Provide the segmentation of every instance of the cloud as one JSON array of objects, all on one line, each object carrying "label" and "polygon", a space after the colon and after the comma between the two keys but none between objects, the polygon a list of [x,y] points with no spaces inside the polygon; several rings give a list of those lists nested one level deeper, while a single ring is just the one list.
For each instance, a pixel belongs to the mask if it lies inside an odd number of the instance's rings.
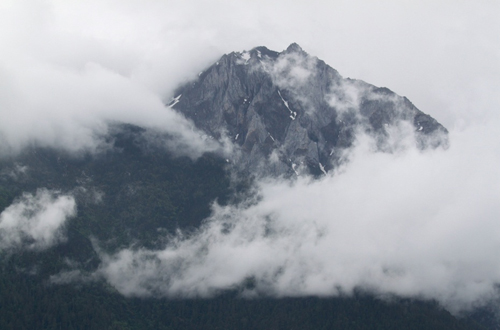
[{"label": "cloud", "polygon": [[[176,138],[180,144],[187,146],[184,151],[190,150],[195,154],[216,149],[216,145],[203,140],[193,124],[164,104],[176,86],[190,75],[173,69],[174,64],[168,56],[163,61],[170,63],[169,69],[173,72],[164,72],[168,86],[160,91],[155,87],[153,74],[146,68],[153,63],[144,58],[151,49],[141,50],[139,43],[120,42],[120,37],[114,36],[105,37],[105,31],[86,31],[66,20],[66,14],[75,14],[74,9],[55,2],[42,3],[26,1],[13,4],[0,14],[2,20],[0,38],[0,43],[5,50],[0,57],[0,104],[2,119],[0,123],[0,154],[14,154],[31,144],[60,148],[74,152],[84,150],[91,152],[104,147],[103,136],[109,132],[109,125],[115,123],[129,123],[152,129]],[[84,9],[82,15],[91,14]],[[97,26],[105,22],[98,20]]]},{"label": "cloud", "polygon": [[31,142],[71,149],[95,149],[101,135],[106,134],[109,121],[128,122],[189,135],[184,139],[202,147],[197,136],[190,136],[191,126],[163,105],[179,84],[193,78],[224,53],[263,45],[279,51],[295,40],[310,53],[326,61],[343,75],[361,79],[378,86],[387,86],[400,95],[405,95],[424,111],[432,115],[449,128],[467,121],[487,120],[490,113],[476,102],[489,102],[495,98],[500,72],[498,68],[498,42],[495,32],[500,23],[495,14],[500,8],[497,2],[482,1],[480,5],[443,1],[415,4],[386,0],[382,6],[366,1],[347,1],[299,3],[257,1],[251,3],[218,1],[206,2],[194,0],[177,3],[147,0],[65,2],[56,0],[36,1],[2,1],[0,15],[0,104],[2,119],[0,123],[0,137],[3,153],[16,151]]},{"label": "cloud", "polygon": [[3,211],[0,215],[0,250],[20,249],[43,250],[65,240],[63,230],[67,219],[76,215],[76,203],[73,197],[68,195],[60,195],[59,193],[45,189],[38,189],[35,195],[26,193]]},{"label": "cloud", "polygon": [[362,98],[368,94],[369,90],[366,83],[358,80],[340,80],[330,88],[330,93],[326,96],[328,104],[336,109],[338,113],[341,114],[350,110],[358,111]]},{"label": "cloud", "polygon": [[269,70],[274,84],[281,88],[289,89],[297,93],[300,88],[305,88],[307,83],[311,81],[317,73],[317,69],[316,68],[318,59],[301,52],[290,52],[282,55],[274,62],[264,62],[264,68]]},{"label": "cloud", "polygon": [[29,170],[28,166],[19,164],[15,162],[11,168],[3,168],[0,172],[0,177],[9,177],[14,180],[17,180],[22,177],[26,175],[26,174]]},{"label": "cloud", "polygon": [[124,249],[114,254],[102,254],[103,261],[98,274],[125,295],[185,297],[210,296],[227,289],[238,289],[249,295],[295,296],[310,295],[328,296],[349,293],[358,287],[382,295],[388,294],[436,300],[453,312],[482,304],[495,295],[495,287],[500,281],[500,268],[496,252],[500,247],[499,207],[497,202],[500,195],[500,171],[496,165],[500,159],[500,145],[495,137],[496,125],[471,128],[460,133],[452,133],[450,148],[421,151],[414,147],[393,153],[374,152],[373,141],[368,137],[359,139],[347,166],[318,180],[300,178],[294,182],[274,180],[260,182],[258,198],[245,205],[231,206],[214,206],[213,214],[195,235],[187,237],[177,236],[163,250]]},{"label": "cloud", "polygon": [[103,145],[102,137],[109,132],[109,124],[119,122],[131,123],[173,135],[195,150],[214,149],[203,142],[193,125],[184,118],[164,105],[159,97],[133,81],[95,63],[87,63],[81,69],[63,68],[50,64],[27,60],[3,66],[4,77],[11,78],[10,90],[2,102],[3,119],[0,128],[2,143],[1,153],[17,152],[30,143],[61,148],[71,151],[89,150],[93,151]]}]

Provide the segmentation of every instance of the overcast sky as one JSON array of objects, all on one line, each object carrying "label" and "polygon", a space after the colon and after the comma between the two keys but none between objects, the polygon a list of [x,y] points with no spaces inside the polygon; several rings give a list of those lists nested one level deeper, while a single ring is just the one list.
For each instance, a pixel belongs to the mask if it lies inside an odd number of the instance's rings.
[{"label": "overcast sky", "polygon": [[[233,285],[247,276],[256,276],[280,294],[334,293],[335,284],[347,288],[362,284],[377,291],[436,298],[449,307],[456,300],[463,307],[483,299],[500,280],[500,265],[497,257],[500,246],[500,173],[498,166],[500,159],[500,1],[263,1],[162,1],[158,0],[40,1],[1,0],[0,6],[0,152],[15,151],[32,142],[75,150],[95,147],[110,121],[125,121],[180,134],[193,142],[188,123],[163,105],[179,84],[193,77],[223,54],[264,45],[279,52],[295,41],[307,52],[322,59],[346,77],[361,79],[408,97],[418,108],[434,117],[450,130],[450,148],[424,154],[411,150],[401,155],[370,155],[362,142],[354,155],[351,168],[343,174],[311,183],[306,180],[291,186],[282,182],[262,185],[263,201],[250,209],[215,210],[212,226],[199,236],[211,241],[210,233],[228,213],[240,221],[240,227],[257,220],[254,237],[223,236],[210,258],[190,262],[175,288],[163,288],[167,295],[182,292],[202,281],[188,274],[202,274],[211,280],[196,289],[198,293]],[[126,249],[120,255],[104,257],[103,275],[124,293],[142,293],[141,279],[115,276],[130,266],[129,261],[151,254],[168,261],[166,255],[185,256],[196,249],[190,241],[163,251],[132,252]],[[274,214],[279,239],[268,242],[258,231],[268,214]],[[273,282],[266,270],[279,268],[289,264],[290,275]],[[163,282],[150,274],[169,270],[167,266],[152,270],[144,265],[145,280]],[[217,260],[231,260],[244,270],[231,272],[231,264],[218,267]],[[321,232],[319,248],[305,244],[315,237],[317,228]],[[300,227],[312,236],[298,235]],[[233,251],[234,259],[220,251]],[[297,286],[298,278],[306,281]],[[317,210],[310,214],[302,210]]]},{"label": "overcast sky", "polygon": [[[499,61],[500,4],[496,1],[343,1],[176,1],[147,0],[59,1],[1,0],[0,5],[0,69],[2,128],[9,141],[29,137],[53,143],[65,124],[74,124],[82,135],[105,119],[121,119],[146,123],[157,122],[159,110],[155,97],[168,98],[180,82],[193,76],[224,53],[264,45],[279,52],[292,42],[297,42],[308,52],[324,60],[346,77],[361,79],[378,86],[385,86],[410,99],[419,108],[435,117],[449,128],[461,127],[469,122],[489,121],[496,113],[500,75]],[[150,116],[137,118],[137,108],[147,108]]]}]

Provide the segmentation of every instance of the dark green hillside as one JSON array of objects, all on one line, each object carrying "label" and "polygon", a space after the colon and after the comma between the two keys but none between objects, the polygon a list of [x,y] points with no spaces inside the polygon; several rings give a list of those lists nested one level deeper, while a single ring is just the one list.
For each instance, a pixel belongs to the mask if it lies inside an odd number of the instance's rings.
[{"label": "dark green hillside", "polygon": [[474,323],[456,319],[447,312],[431,303],[402,300],[392,303],[387,303],[362,295],[352,298],[323,299],[319,298],[300,298],[244,300],[236,298],[229,294],[207,300],[181,300],[127,299],[102,284],[67,285],[51,286],[47,285],[37,276],[17,273],[11,264],[3,264],[0,281],[0,329],[24,330],[41,329],[62,329],[66,330],[87,329],[119,329],[123,330],[142,329],[160,330],[165,329],[298,329],[351,329],[395,329],[435,330],[452,329],[483,329]]},{"label": "dark green hillside", "polygon": [[220,203],[228,203],[234,194],[225,167],[226,161],[213,154],[207,154],[195,160],[185,157],[175,157],[159,146],[148,142],[143,130],[133,126],[123,126],[110,139],[114,147],[105,153],[75,157],[52,149],[32,148],[16,159],[3,160],[0,166],[0,210],[4,209],[25,192],[34,193],[39,187],[73,194],[77,201],[78,212],[76,217],[69,220],[66,229],[67,241],[40,252],[19,249],[14,251],[0,251],[0,329],[198,329],[481,329],[478,325],[457,319],[434,304],[404,300],[388,303],[363,295],[352,298],[297,298],[245,300],[237,297],[237,293],[229,292],[213,299],[201,300],[176,300],[125,298],[105,283],[97,282],[58,285],[50,284],[49,277],[63,270],[71,270],[68,260],[79,268],[89,271],[95,270],[100,262],[92,244],[93,237],[102,249],[112,250],[132,244],[154,247],[163,245],[161,238],[179,228],[189,231],[199,225],[210,213],[210,205],[215,199]]},{"label": "dark green hillside", "polygon": [[81,155],[77,157],[65,154],[52,149],[32,148],[14,160],[5,161],[1,164],[0,171],[7,173],[17,167],[26,166],[24,173],[20,173],[15,177],[4,174],[0,179],[0,205],[2,209],[24,192],[35,192],[39,187],[73,194],[76,198],[78,209],[77,217],[69,221],[68,234],[74,239],[78,236],[84,241],[91,235],[110,248],[138,240],[145,244],[154,244],[160,230],[172,232],[177,228],[187,229],[196,227],[210,214],[210,204],[216,200],[220,203],[226,203],[229,196],[229,180],[224,170],[225,160],[211,154],[206,154],[194,161],[187,157],[175,157],[164,148],[149,142],[143,134],[144,130],[131,126],[124,126],[109,140],[113,141],[113,148],[104,153],[96,155]]}]

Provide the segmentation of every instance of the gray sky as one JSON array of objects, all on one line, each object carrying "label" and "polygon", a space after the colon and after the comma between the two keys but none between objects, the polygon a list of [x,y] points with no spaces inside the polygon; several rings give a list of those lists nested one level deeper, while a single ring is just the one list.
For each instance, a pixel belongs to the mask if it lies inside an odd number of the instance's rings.
[{"label": "gray sky", "polygon": [[[489,121],[499,101],[496,95],[500,78],[499,42],[497,37],[500,30],[499,14],[500,4],[496,1],[376,1],[193,1],[126,0],[122,1],[57,1],[3,0],[0,4],[0,71],[2,130],[12,144],[29,137],[52,143],[62,134],[88,136],[87,130],[94,129],[105,119],[119,119],[147,124],[158,121],[161,106],[157,101],[171,96],[172,89],[182,81],[192,77],[224,53],[251,48],[260,44],[281,52],[292,42],[298,42],[306,51],[324,60],[346,77],[361,79],[378,86],[385,86],[410,99],[422,110],[434,116],[449,128],[462,127],[470,122]],[[147,109],[147,116],[137,116],[137,108]],[[173,120],[163,114],[162,124]],[[76,129],[64,130],[68,124],[74,124]]]},{"label": "gray sky", "polygon": [[[125,294],[148,294],[146,287],[156,286],[166,294],[205,295],[218,288],[230,287],[248,276],[256,276],[262,288],[280,295],[335,294],[337,285],[347,290],[359,284],[377,291],[437,299],[450,309],[466,307],[488,298],[494,283],[500,283],[500,264],[497,257],[500,246],[500,169],[500,115],[500,2],[496,1],[232,1],[23,1],[0,1],[0,152],[16,151],[32,141],[74,150],[95,147],[108,121],[125,121],[180,134],[199,149],[206,147],[191,133],[189,123],[163,106],[162,101],[169,99],[177,85],[193,77],[223,54],[264,45],[279,52],[295,42],[339,71],[342,76],[361,79],[408,97],[419,109],[435,117],[450,130],[450,149],[422,153],[412,149],[395,155],[372,154],[367,141],[361,140],[346,171],[313,183],[302,179],[292,186],[284,182],[262,183],[263,201],[247,209],[216,209],[210,222],[194,241],[183,241],[162,251],[124,251],[114,256],[104,256],[101,274]],[[184,261],[184,269],[168,285],[164,281],[171,259]],[[217,228],[228,216],[236,222],[234,231],[223,238]],[[206,257],[196,257],[197,242],[214,242]],[[271,240],[260,232],[270,218],[277,235]],[[143,267],[126,276],[133,264]],[[151,254],[163,262],[150,263]]]}]

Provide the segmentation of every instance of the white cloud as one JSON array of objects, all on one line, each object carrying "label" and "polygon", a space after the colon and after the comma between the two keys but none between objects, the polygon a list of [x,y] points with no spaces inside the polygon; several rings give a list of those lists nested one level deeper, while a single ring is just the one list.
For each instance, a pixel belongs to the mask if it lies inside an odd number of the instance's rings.
[{"label": "white cloud", "polygon": [[64,195],[60,195],[54,192],[44,189],[38,189],[35,195],[26,193],[11,205],[6,208],[0,215],[0,250],[8,250],[14,248],[22,248],[36,250],[41,250],[46,249],[64,240],[63,229],[67,219],[76,215],[76,202],[72,196]]},{"label": "white cloud", "polygon": [[362,97],[368,92],[368,88],[363,82],[356,80],[341,80],[336,84],[334,84],[329,92],[326,97],[328,104],[336,109],[338,113],[343,113],[353,109],[356,113],[359,108]]},{"label": "white cloud", "polygon": [[[144,1],[24,1],[3,1],[0,22],[0,69],[1,75],[0,84],[3,139],[16,146],[38,138],[47,143],[63,144],[62,140],[78,141],[78,145],[91,142],[94,134],[105,131],[104,120],[109,119],[133,121],[142,124],[154,122],[168,130],[176,126],[177,120],[160,108],[161,101],[172,97],[172,90],[181,82],[193,77],[223,53],[263,45],[279,51],[293,41],[297,42],[308,52],[324,60],[345,76],[361,79],[378,86],[386,86],[410,99],[423,111],[431,114],[450,128],[465,121],[487,120],[491,112],[476,103],[499,102],[496,95],[500,74],[498,37],[500,4],[494,1],[485,1],[475,4],[440,1],[416,3],[386,0],[377,4],[367,1],[314,1],[309,3],[224,1],[207,2],[194,0],[180,2]],[[75,130],[60,128],[74,125]],[[36,124],[43,118],[41,128]]]},{"label": "white cloud", "polygon": [[[101,137],[108,132],[108,123],[126,122],[168,133],[175,136],[196,153],[205,150],[212,150],[217,147],[203,141],[190,122],[164,105],[163,99],[168,97],[179,82],[189,76],[189,72],[182,72],[167,54],[161,61],[168,65],[167,72],[163,71],[168,89],[157,90],[153,71],[159,68],[151,68],[159,59],[148,60],[147,53],[153,52],[154,45],[148,43],[145,50],[138,41],[124,41],[121,34],[106,35],[105,25],[95,31],[96,26],[112,23],[104,21],[109,17],[102,17],[90,31],[75,23],[67,21],[66,15],[75,15],[81,4],[67,7],[57,2],[42,3],[27,1],[14,4],[0,13],[0,44],[5,51],[0,55],[0,104],[2,119],[0,123],[0,154],[16,153],[30,143],[63,148],[71,151],[88,150],[92,151],[102,146]],[[81,15],[90,15],[89,7],[85,7]],[[111,15],[103,7],[103,14]]]},{"label": "white cloud", "polygon": [[[286,296],[307,295],[337,295],[361,287],[378,293],[435,299],[452,311],[467,308],[493,296],[495,284],[500,283],[500,268],[496,252],[500,247],[500,209],[497,202],[500,195],[500,175],[498,167],[500,144],[493,138],[495,127],[482,127],[451,135],[454,143],[448,150],[439,149],[423,152],[411,147],[392,154],[373,152],[368,138],[362,141],[350,156],[350,163],[335,174],[316,181],[302,178],[292,183],[285,181],[260,182],[260,198],[247,206],[215,207],[213,215],[196,235],[186,238],[178,237],[162,251],[125,249],[114,255],[103,255],[103,262],[99,273],[121,292],[128,295],[209,296],[225,289],[241,287],[249,278],[256,284],[255,292],[266,295]],[[483,154],[481,158],[471,159],[475,154]],[[487,146],[477,136],[487,140]]]},{"label": "white cloud", "polygon": [[317,58],[297,52],[292,52],[279,57],[276,62],[270,63],[264,63],[264,67],[269,70],[274,83],[280,88],[290,89],[295,92],[305,87],[308,82],[316,75]]}]

